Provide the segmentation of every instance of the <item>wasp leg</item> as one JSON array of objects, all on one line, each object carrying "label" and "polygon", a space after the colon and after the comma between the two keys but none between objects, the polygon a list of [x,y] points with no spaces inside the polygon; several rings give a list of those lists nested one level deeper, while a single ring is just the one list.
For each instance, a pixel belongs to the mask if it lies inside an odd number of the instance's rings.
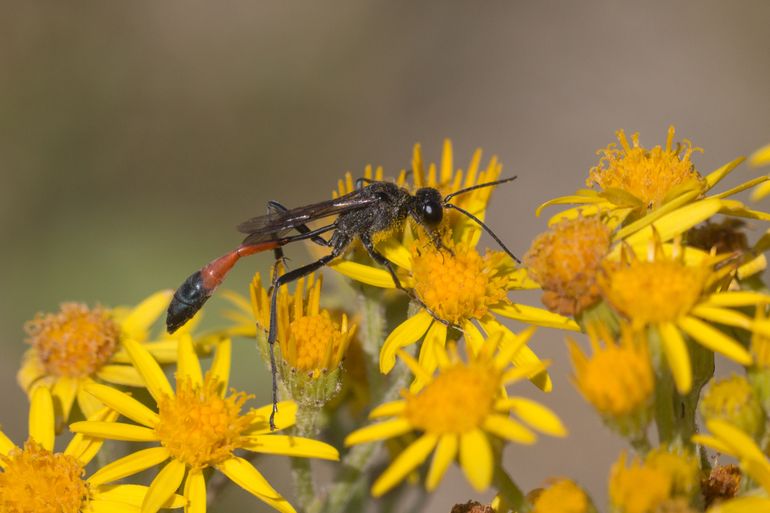
[{"label": "wasp leg", "polygon": [[306,276],[325,266],[335,258],[340,255],[343,249],[334,247],[330,254],[324,256],[316,261],[288,272],[275,278],[271,296],[270,324],[268,335],[272,380],[272,391],[273,407],[269,422],[271,430],[275,430],[274,416],[277,411],[277,371],[274,352],[274,347],[277,331],[277,302],[278,292],[281,286]]},{"label": "wasp leg", "polygon": [[402,285],[396,273],[392,263],[383,255],[376,250],[370,237],[366,235],[359,237],[368,253],[375,262],[385,267],[390,274],[396,287],[407,294],[411,300],[415,302],[428,313],[437,321],[448,327],[459,329],[460,327],[440,317],[434,312],[416,295],[412,289],[408,289]]}]

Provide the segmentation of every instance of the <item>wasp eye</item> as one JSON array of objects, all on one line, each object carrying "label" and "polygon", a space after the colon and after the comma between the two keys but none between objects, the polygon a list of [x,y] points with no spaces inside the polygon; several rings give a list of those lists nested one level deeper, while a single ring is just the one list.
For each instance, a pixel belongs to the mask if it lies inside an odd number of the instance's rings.
[{"label": "wasp eye", "polygon": [[422,217],[426,223],[432,225],[436,225],[440,223],[442,219],[443,215],[443,209],[441,204],[437,202],[433,201],[427,201],[422,204],[421,208],[422,212]]}]

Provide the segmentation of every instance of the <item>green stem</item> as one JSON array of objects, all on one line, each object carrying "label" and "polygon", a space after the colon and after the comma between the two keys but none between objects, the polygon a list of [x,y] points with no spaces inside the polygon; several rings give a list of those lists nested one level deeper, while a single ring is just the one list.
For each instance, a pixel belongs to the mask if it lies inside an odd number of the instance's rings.
[{"label": "green stem", "polygon": [[511,478],[502,466],[500,459],[498,457],[495,467],[493,480],[505,507],[501,509],[501,513],[511,510],[517,513],[528,513],[531,509],[531,505],[522,491]]},{"label": "green stem", "polygon": [[[302,510],[316,500],[316,494],[311,467],[311,462],[306,458],[291,458],[292,477],[297,498],[297,502]],[[314,438],[317,434],[317,421],[318,417],[321,413],[320,409],[304,407],[299,410],[297,416],[297,422],[294,428],[294,435],[306,438]]]}]

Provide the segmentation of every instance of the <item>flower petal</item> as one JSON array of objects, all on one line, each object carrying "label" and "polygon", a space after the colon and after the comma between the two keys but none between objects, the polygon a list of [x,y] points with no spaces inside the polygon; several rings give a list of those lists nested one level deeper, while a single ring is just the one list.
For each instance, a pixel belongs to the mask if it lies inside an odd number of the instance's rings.
[{"label": "flower petal", "polygon": [[173,294],[173,290],[164,290],[153,294],[134,307],[122,321],[122,326],[125,332],[131,337],[140,340],[144,340],[144,336],[149,328],[158,318],[163,312],[167,308]]},{"label": "flower petal", "polygon": [[369,418],[373,419],[391,416],[397,416],[403,413],[406,407],[406,402],[402,400],[397,400],[381,404],[374,408],[369,414]]},{"label": "flower petal", "polygon": [[680,394],[685,394],[690,391],[692,384],[692,371],[688,349],[678,327],[672,323],[666,322],[659,325],[658,330],[662,340],[662,347],[677,389]]},{"label": "flower petal", "polygon": [[684,317],[678,321],[679,327],[699,343],[706,348],[719,353],[742,365],[747,366],[751,364],[752,360],[751,354],[735,340],[727,335],[704,322],[692,317]]},{"label": "flower petal", "polygon": [[399,267],[411,271],[412,267],[412,259],[411,252],[395,238],[387,238],[377,244],[376,247],[389,261],[397,265]]},{"label": "flower petal", "polygon": [[104,365],[97,371],[96,376],[103,381],[115,384],[136,387],[144,387],[145,384],[143,379],[136,369],[136,368],[131,365]]},{"label": "flower petal", "polygon": [[438,442],[438,436],[433,434],[424,434],[400,453],[390,465],[378,478],[372,486],[371,493],[374,497],[379,497],[391,489],[404,479],[409,473],[426,460],[428,456]]},{"label": "flower petal", "polygon": [[455,459],[458,451],[458,434],[446,434],[441,436],[438,442],[425,483],[426,489],[430,492],[436,489],[446,471]]},{"label": "flower petal", "polygon": [[[11,450],[16,448],[16,446],[7,436],[1,429],[0,432],[0,454],[4,455],[8,455]],[[0,465],[2,462],[0,460]]]},{"label": "flower petal", "polygon": [[56,412],[61,416],[61,420],[65,422],[69,419],[70,413],[78,391],[79,380],[68,377],[58,377],[51,388],[51,393],[54,403]]},{"label": "flower petal", "polygon": [[485,419],[483,425],[484,430],[502,438],[508,440],[521,444],[528,445],[534,444],[537,438],[535,433],[519,422],[507,416],[496,414],[490,414]]},{"label": "flower petal", "polygon": [[411,317],[396,327],[386,339],[381,349],[379,363],[380,361],[380,371],[385,374],[389,373],[395,365],[397,350],[413,343],[422,338],[428,329],[433,319],[425,310],[420,310],[417,314]]},{"label": "flower petal", "polygon": [[[73,436],[65,449],[64,453],[75,458],[85,467],[99,451],[104,443],[104,439],[91,437],[80,433]],[[119,413],[109,408],[105,407],[93,417],[89,418],[89,420],[113,422],[118,418]]]},{"label": "flower petal", "polygon": [[229,385],[229,377],[231,365],[231,360],[232,346],[230,338],[224,338],[217,342],[215,355],[212,362],[210,369],[213,379],[221,386],[220,393],[223,398]]},{"label": "flower petal", "polygon": [[282,435],[255,435],[247,438],[243,448],[250,451],[268,454],[275,454],[296,457],[317,458],[335,461],[339,461],[339,453],[336,448],[326,443],[308,438]]},{"label": "flower petal", "polygon": [[201,386],[203,382],[203,377],[200,362],[195,352],[190,334],[185,334],[180,337],[178,342],[177,371],[177,381],[186,379],[190,380],[193,386]]},{"label": "flower petal", "polygon": [[521,304],[512,303],[510,304],[503,304],[490,308],[493,312],[508,318],[526,323],[531,325],[573,331],[580,331],[580,328],[574,320],[568,318],[544,309]]},{"label": "flower petal", "polygon": [[79,408],[86,418],[91,418],[104,408],[105,405],[102,403],[92,395],[86,392],[84,386],[81,385],[78,390],[77,395],[77,400]]},{"label": "flower petal", "polygon": [[[541,361],[537,355],[531,348],[526,345],[521,345],[509,362],[518,367],[533,370],[534,373],[525,375],[533,384],[545,392],[550,392],[553,386],[552,381],[549,375],[545,370],[547,364]],[[528,338],[528,330],[524,330],[518,335],[502,324],[497,321],[493,316],[486,316],[481,322],[490,339],[497,331],[503,334],[503,343],[504,350],[497,354],[508,353],[509,344],[519,345],[523,337]],[[520,370],[512,369],[506,372],[514,374],[508,378],[512,380],[505,383],[509,383],[516,378]],[[533,369],[538,366],[541,367],[539,371]],[[500,364],[496,362],[498,369]]]},{"label": "flower petal", "polygon": [[749,158],[749,165],[756,167],[764,166],[770,164],[770,145],[767,145],[755,151]]},{"label": "flower petal", "polygon": [[345,438],[344,445],[349,446],[379,440],[384,440],[407,433],[413,429],[410,422],[404,418],[398,418],[373,424],[359,429],[351,433]]},{"label": "flower petal", "polygon": [[[94,500],[116,503],[128,504],[134,506],[137,510],[130,510],[135,513],[142,504],[149,488],[148,486],[132,484],[117,484],[115,485],[103,485],[96,487],[91,487],[94,495]],[[174,494],[163,506],[165,508],[179,508],[184,507],[186,501],[183,496]]]},{"label": "flower petal", "polygon": [[29,409],[29,436],[37,442],[44,448],[50,451],[54,451],[55,427],[54,408],[53,401],[50,390],[46,387],[42,386],[38,386],[33,389],[31,396],[31,401]]},{"label": "flower petal", "polygon": [[737,307],[758,305],[770,303],[770,295],[763,293],[751,291],[727,291],[715,293],[709,296],[705,304],[724,307]]},{"label": "flower petal", "polygon": [[276,491],[272,487],[257,469],[247,461],[238,457],[232,457],[215,466],[236,484],[274,508],[283,513],[296,513],[294,508]]},{"label": "flower petal", "polygon": [[745,157],[739,157],[732,161],[725,164],[719,168],[705,176],[707,187],[710,190],[741,163],[746,160]]},{"label": "flower petal", "polygon": [[691,314],[704,320],[716,323],[734,327],[742,328],[746,330],[750,330],[752,326],[752,319],[746,315],[734,310],[725,308],[714,307],[702,304],[696,306],[691,310]]},{"label": "flower petal", "polygon": [[550,409],[545,406],[530,399],[521,397],[510,397],[497,402],[495,405],[495,410],[500,411],[510,411],[526,423],[541,432],[556,437],[563,437],[567,435],[567,430],[557,415]]},{"label": "flower petal", "polygon": [[146,427],[123,423],[99,421],[81,421],[70,424],[70,430],[75,433],[83,433],[87,435],[105,439],[144,442],[158,441],[158,436],[154,430]]},{"label": "flower petal", "polygon": [[93,486],[98,486],[102,484],[112,482],[135,474],[152,467],[158,465],[170,457],[169,451],[164,447],[155,447],[137,451],[112,462],[97,470],[87,481]]},{"label": "flower petal", "polygon": [[161,364],[164,364],[176,362],[178,351],[178,337],[185,335],[189,335],[190,331],[189,327],[192,322],[192,320],[175,332],[174,337],[155,342],[149,342],[143,343],[143,347],[148,350],[156,361]]},{"label": "flower petal", "polygon": [[[655,231],[661,242],[665,242],[695,226],[716,214],[722,207],[722,200],[711,198],[693,202],[662,217],[652,224],[627,237],[625,241],[635,249],[639,249],[638,253],[642,253],[647,247]],[[621,246],[617,246],[609,257],[618,256]]]},{"label": "flower petal", "polygon": [[152,481],[142,504],[141,513],[156,513],[166,503],[170,500],[179,488],[184,478],[186,470],[186,465],[182,462],[175,459],[171,459]]},{"label": "flower petal", "polygon": [[184,497],[187,501],[188,506],[184,513],[205,513],[207,505],[206,483],[201,469],[191,469],[188,473],[184,489]]},{"label": "flower petal", "polygon": [[429,377],[437,367],[436,352],[436,348],[442,348],[446,345],[447,326],[439,322],[433,322],[427,332],[420,348],[419,361],[419,365]]},{"label": "flower petal", "polygon": [[538,206],[535,212],[536,217],[539,217],[543,210],[549,206],[571,204],[579,204],[600,203],[605,201],[605,199],[599,196],[596,191],[590,191],[593,195],[571,195],[558,197],[545,202]]},{"label": "flower petal", "polygon": [[127,394],[111,387],[96,383],[92,383],[85,387],[86,391],[94,396],[106,405],[122,414],[132,420],[147,427],[153,428],[159,423],[159,416],[142,403],[131,397]]},{"label": "flower petal", "polygon": [[492,450],[488,439],[485,433],[478,429],[460,435],[459,454],[460,463],[466,477],[475,490],[480,491],[486,490],[489,486],[491,481],[494,468]]},{"label": "flower petal", "polygon": [[395,288],[395,284],[389,272],[383,269],[362,264],[348,260],[339,259],[331,262],[328,266],[347,277],[362,283],[382,288]]},{"label": "flower petal", "polygon": [[[276,430],[281,430],[294,425],[296,423],[297,405],[294,401],[280,401],[277,406],[277,410],[274,419]],[[272,412],[272,404],[251,410],[253,419],[249,428],[246,434],[253,435],[272,432],[269,425],[269,418]]]},{"label": "flower petal", "polygon": [[708,513],[770,513],[770,499],[765,497],[753,496],[740,496],[721,502],[708,509]]},{"label": "flower petal", "polygon": [[157,402],[162,396],[174,396],[173,390],[161,367],[148,351],[140,344],[133,340],[127,339],[123,341],[123,346],[132,362],[143,378],[149,392]]}]

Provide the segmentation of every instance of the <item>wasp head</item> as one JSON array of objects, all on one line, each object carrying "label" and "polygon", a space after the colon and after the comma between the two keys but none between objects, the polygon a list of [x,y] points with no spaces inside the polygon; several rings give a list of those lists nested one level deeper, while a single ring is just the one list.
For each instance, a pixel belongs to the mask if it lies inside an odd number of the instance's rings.
[{"label": "wasp head", "polygon": [[443,216],[443,206],[442,197],[439,191],[433,188],[427,187],[416,190],[414,197],[414,204],[412,214],[416,221],[422,225],[432,229],[438,226],[442,220]]}]

